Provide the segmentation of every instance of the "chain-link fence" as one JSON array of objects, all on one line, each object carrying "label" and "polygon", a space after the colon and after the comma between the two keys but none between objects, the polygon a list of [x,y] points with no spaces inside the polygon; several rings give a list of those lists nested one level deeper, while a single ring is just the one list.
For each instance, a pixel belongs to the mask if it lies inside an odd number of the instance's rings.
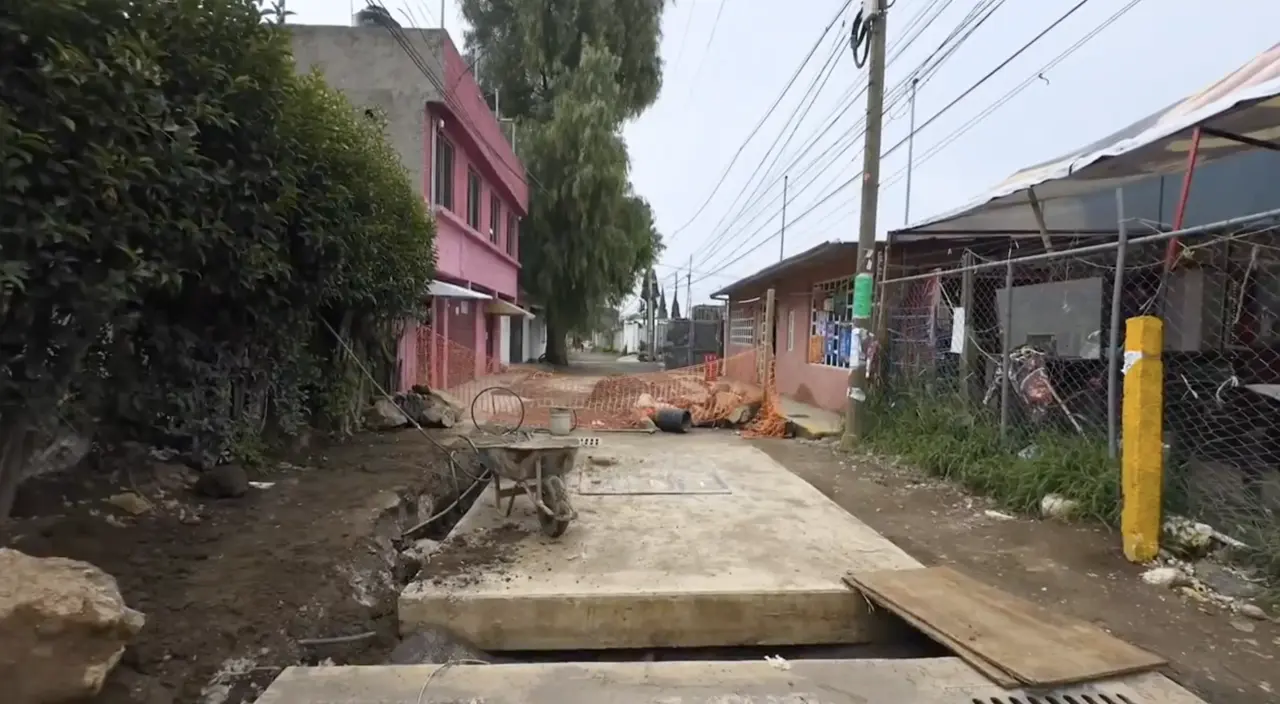
[{"label": "chain-link fence", "polygon": [[[962,479],[1031,506],[1047,493],[1063,493],[1105,519],[1118,517],[1120,501],[1117,457],[1123,448],[1122,429],[1125,320],[1150,315],[1163,321],[1165,484],[1165,515],[1186,515],[1210,525],[1256,565],[1280,576],[1280,235],[1273,212],[1195,229],[1175,237],[1152,224],[1126,222],[1124,235],[1079,239],[1003,238],[973,241],[951,266],[906,272],[885,283],[880,398],[883,433],[934,440],[935,469],[963,473]],[[983,451],[1002,458],[1006,466],[983,465]]]}]

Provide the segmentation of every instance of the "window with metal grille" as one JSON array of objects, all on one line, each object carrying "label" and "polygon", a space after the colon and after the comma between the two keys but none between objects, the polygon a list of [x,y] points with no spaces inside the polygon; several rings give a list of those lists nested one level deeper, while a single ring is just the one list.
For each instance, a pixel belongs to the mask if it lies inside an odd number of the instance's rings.
[{"label": "window with metal grille", "polygon": [[474,229],[479,231],[481,223],[481,180],[478,174],[472,169],[468,169],[468,202],[467,223]]},{"label": "window with metal grille", "polygon": [[454,146],[441,135],[437,140],[435,159],[435,172],[436,170],[434,201],[439,206],[452,210],[454,205],[453,200],[453,180]]},{"label": "window with metal grille", "polygon": [[519,233],[519,220],[514,213],[509,213],[507,217],[507,227],[505,248],[508,255],[515,256],[516,252],[516,244]]},{"label": "window with metal grille", "polygon": [[489,235],[491,243],[498,245],[500,240],[502,219],[501,218],[501,202],[497,194],[491,194],[490,207]]},{"label": "window with metal grille", "polygon": [[813,288],[812,296],[810,334],[808,342],[808,363],[846,368],[850,366],[850,345],[852,326],[852,315],[853,291],[851,278],[843,278],[816,283]]}]

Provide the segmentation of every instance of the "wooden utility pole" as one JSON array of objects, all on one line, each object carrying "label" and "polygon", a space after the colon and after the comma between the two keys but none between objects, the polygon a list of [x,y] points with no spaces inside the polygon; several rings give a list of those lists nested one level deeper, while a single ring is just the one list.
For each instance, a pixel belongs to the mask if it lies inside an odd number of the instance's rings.
[{"label": "wooden utility pole", "polygon": [[[865,352],[869,339],[875,281],[875,251],[886,57],[886,0],[865,0],[861,16],[868,44],[868,85],[859,237],[851,316],[850,362],[845,423],[841,446],[850,450],[862,435],[862,412],[867,396],[867,369]],[[859,31],[855,24],[854,34],[855,42],[853,50],[857,61]]]}]

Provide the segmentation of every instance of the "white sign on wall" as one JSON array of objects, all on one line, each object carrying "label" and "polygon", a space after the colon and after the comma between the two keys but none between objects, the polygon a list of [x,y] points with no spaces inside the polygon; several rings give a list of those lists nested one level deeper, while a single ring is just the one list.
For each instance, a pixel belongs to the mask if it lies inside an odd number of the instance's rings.
[{"label": "white sign on wall", "polygon": [[962,353],[965,341],[964,339],[965,321],[965,310],[962,306],[953,308],[950,352],[959,354]]}]

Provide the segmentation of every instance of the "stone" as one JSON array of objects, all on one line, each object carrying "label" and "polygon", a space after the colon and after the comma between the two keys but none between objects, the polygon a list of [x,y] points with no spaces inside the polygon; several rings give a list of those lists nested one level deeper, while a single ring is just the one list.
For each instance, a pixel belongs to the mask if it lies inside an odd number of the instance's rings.
[{"label": "stone", "polygon": [[1073,517],[1078,511],[1079,507],[1079,503],[1073,500],[1057,494],[1048,494],[1041,500],[1041,511],[1044,517],[1061,520],[1067,520]]},{"label": "stone", "polygon": [[388,659],[388,664],[397,665],[442,664],[452,662],[492,663],[493,658],[463,638],[443,627],[427,626],[404,638],[393,650]]},{"label": "stone", "polygon": [[133,492],[126,492],[114,495],[106,499],[108,503],[134,516],[139,516],[151,511],[153,507],[149,501],[141,496]]},{"label": "stone", "polygon": [[1271,620],[1267,613],[1260,607],[1255,604],[1241,604],[1238,608],[1238,612],[1242,615],[1252,619],[1263,621]]},{"label": "stone", "polygon": [[1190,584],[1190,579],[1184,572],[1177,568],[1173,567],[1158,567],[1146,571],[1142,575],[1142,580],[1148,584],[1165,587],[1174,588]]},{"label": "stone", "polygon": [[379,399],[370,407],[366,411],[364,421],[367,428],[376,431],[384,431],[398,429],[410,424],[408,417],[398,409],[394,403],[387,399]]},{"label": "stone", "polygon": [[63,558],[36,558],[12,549],[0,549],[0,681],[5,682],[5,701],[40,704],[91,698],[100,692],[107,677],[145,623],[145,616],[126,605],[114,578],[89,563]]},{"label": "stone", "polygon": [[201,474],[194,487],[198,494],[211,498],[219,499],[226,498],[238,498],[244,496],[249,490],[249,481],[244,469],[237,465],[228,464],[214,467]]},{"label": "stone", "polygon": [[396,395],[395,403],[406,416],[421,426],[435,428],[451,428],[462,420],[463,412],[461,404],[446,392],[429,390],[420,391],[426,387],[416,386],[414,391]]},{"label": "stone", "polygon": [[1251,581],[1243,575],[1225,566],[1205,560],[1196,563],[1194,569],[1197,578],[1213,591],[1233,599],[1252,599],[1262,592],[1261,586]]}]

